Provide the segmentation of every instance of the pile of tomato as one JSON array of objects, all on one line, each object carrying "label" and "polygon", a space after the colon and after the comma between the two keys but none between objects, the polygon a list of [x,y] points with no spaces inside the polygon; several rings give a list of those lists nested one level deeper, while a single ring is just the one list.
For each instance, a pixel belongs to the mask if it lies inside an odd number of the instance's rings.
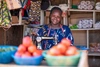
[{"label": "pile of tomato", "polygon": [[69,39],[65,38],[63,38],[60,43],[59,43],[51,48],[49,49],[51,50],[48,50],[47,54],[53,56],[72,56],[78,54],[78,50],[75,46],[71,46],[71,41]]},{"label": "pile of tomato", "polygon": [[18,48],[17,53],[16,51],[15,56],[22,57],[31,57],[38,56],[42,55],[42,50],[37,49],[36,45],[34,44],[33,43],[32,39],[28,36],[27,36],[23,38],[22,42],[23,43],[19,45]]}]

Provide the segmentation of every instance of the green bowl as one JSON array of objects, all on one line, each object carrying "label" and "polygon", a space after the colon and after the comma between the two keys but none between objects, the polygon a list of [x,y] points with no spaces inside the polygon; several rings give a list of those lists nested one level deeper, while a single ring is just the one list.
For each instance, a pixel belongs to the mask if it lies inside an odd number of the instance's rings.
[{"label": "green bowl", "polygon": [[77,66],[79,62],[81,55],[81,54],[83,52],[79,51],[79,54],[72,56],[55,56],[47,55],[47,51],[43,51],[43,53],[42,53],[45,59],[47,64],[50,66]]}]

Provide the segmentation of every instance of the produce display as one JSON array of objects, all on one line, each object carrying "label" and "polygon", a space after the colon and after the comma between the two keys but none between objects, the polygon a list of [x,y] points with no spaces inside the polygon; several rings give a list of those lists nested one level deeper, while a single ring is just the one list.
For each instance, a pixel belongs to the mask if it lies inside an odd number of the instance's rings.
[{"label": "produce display", "polygon": [[78,28],[77,24],[73,24],[75,25],[70,25],[70,29],[78,29]]},{"label": "produce display", "polygon": [[31,57],[38,56],[42,55],[42,50],[38,50],[35,44],[33,44],[32,39],[28,36],[27,36],[23,38],[22,44],[20,44],[16,53],[15,52],[15,56],[22,57]]},{"label": "produce display", "polygon": [[16,46],[4,45],[0,45],[0,63],[5,64],[13,62],[13,59],[11,55],[15,53],[17,49],[17,47]]},{"label": "produce display", "polygon": [[71,44],[70,40],[69,40],[65,38],[63,39],[62,39],[61,43],[58,43],[57,46],[54,46],[49,50],[47,54],[53,56],[71,56],[79,54],[78,53],[78,49],[74,46],[70,46]]},{"label": "produce display", "polygon": [[[62,39],[61,43],[58,43],[58,45],[54,46],[51,48],[49,48],[51,49],[47,51],[43,51],[43,56],[45,57],[46,61],[49,66],[77,66],[78,65],[81,54],[80,50],[79,52],[78,49],[74,46],[70,46],[71,44],[70,40],[69,40],[65,38],[63,39]],[[52,63],[51,64],[51,62],[52,62]]]},{"label": "produce display", "polygon": [[42,52],[42,50],[37,49],[36,45],[34,43],[33,45],[32,39],[28,36],[27,36],[23,38],[22,43],[23,44],[20,44],[18,48],[16,53],[12,56],[16,64],[21,65],[40,65],[43,59]]},{"label": "produce display", "polygon": [[0,52],[7,52],[16,50],[16,48],[14,47],[7,47],[9,48],[0,47]]}]

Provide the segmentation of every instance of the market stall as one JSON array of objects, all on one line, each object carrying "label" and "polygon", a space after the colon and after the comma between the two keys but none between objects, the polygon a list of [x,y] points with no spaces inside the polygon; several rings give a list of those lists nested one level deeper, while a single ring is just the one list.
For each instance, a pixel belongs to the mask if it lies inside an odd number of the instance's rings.
[{"label": "market stall", "polygon": [[[82,55],[80,59],[79,63],[77,67],[89,67],[88,62],[88,54],[87,56],[88,53],[85,49],[82,53]],[[8,64],[0,64],[0,67],[38,67],[38,66],[30,65],[16,65],[15,63],[12,63]],[[49,67],[44,59],[41,64],[42,65],[39,65],[39,67]],[[77,66],[72,66],[75,67]]]}]

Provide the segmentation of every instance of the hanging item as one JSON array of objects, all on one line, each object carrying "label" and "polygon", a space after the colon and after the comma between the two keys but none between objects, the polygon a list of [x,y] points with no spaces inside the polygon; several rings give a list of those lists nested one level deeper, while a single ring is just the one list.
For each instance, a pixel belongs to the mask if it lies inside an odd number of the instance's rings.
[{"label": "hanging item", "polygon": [[30,1],[32,0],[20,0],[22,7],[22,17],[26,16],[27,14],[28,16],[28,12],[31,2]]},{"label": "hanging item", "polygon": [[35,22],[33,21],[37,22],[40,22],[40,15],[41,7],[40,9],[41,4],[41,0],[33,1],[31,0],[31,3],[29,11],[29,21],[31,22]]},{"label": "hanging item", "polygon": [[42,0],[41,5],[41,10],[46,10],[50,5],[50,0]]},{"label": "hanging item", "polygon": [[19,0],[5,0],[7,4],[9,10],[17,9],[22,7]]},{"label": "hanging item", "polygon": [[6,28],[10,28],[11,26],[11,20],[12,20],[10,12],[7,7],[6,1],[4,0],[0,0],[0,27]]}]

